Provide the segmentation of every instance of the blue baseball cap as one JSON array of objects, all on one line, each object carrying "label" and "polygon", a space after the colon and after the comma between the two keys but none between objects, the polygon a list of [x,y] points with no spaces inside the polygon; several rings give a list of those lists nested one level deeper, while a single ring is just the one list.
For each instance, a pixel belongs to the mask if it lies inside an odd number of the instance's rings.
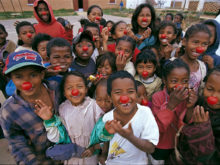
[{"label": "blue baseball cap", "polygon": [[37,66],[43,68],[41,69],[46,69],[43,64],[43,61],[41,57],[37,52],[28,50],[21,50],[23,51],[14,52],[10,54],[7,58],[5,62],[5,66],[3,71],[5,75],[12,72],[13,71],[26,66]]}]

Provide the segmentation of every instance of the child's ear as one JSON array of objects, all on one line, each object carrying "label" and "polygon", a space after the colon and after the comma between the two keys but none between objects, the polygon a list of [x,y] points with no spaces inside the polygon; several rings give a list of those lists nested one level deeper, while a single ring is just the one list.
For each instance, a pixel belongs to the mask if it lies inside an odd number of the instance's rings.
[{"label": "child's ear", "polygon": [[165,86],[166,82],[165,78],[162,78],[162,81]]},{"label": "child's ear", "polygon": [[41,71],[41,80],[43,80],[45,76],[45,70]]},{"label": "child's ear", "polygon": [[116,35],[114,34],[112,34],[112,38],[116,40]]}]

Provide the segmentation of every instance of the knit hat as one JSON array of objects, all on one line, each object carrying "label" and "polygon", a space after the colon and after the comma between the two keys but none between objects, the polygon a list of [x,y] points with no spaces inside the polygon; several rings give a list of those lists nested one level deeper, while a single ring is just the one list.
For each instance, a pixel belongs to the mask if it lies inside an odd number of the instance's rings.
[{"label": "knit hat", "polygon": [[21,50],[23,51],[14,52],[7,57],[5,64],[5,66],[3,71],[5,75],[12,72],[13,71],[26,66],[37,66],[43,68],[41,69],[46,69],[43,64],[43,61],[41,57],[37,52],[28,50]]}]

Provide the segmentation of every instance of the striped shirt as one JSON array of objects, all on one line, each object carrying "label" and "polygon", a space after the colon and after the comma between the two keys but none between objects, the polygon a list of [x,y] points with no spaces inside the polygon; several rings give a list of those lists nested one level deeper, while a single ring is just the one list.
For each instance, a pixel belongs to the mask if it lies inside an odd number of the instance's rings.
[{"label": "striped shirt", "polygon": [[[15,94],[8,98],[3,105],[0,111],[0,122],[5,136],[9,142],[9,147],[18,165],[19,164],[44,164],[42,163],[49,164],[54,164],[55,162],[45,156],[45,151],[51,144],[47,139],[47,134],[43,124],[43,120],[35,114],[34,109],[34,105],[27,102],[23,99],[15,92]],[[54,101],[54,109],[58,107],[56,101],[58,97],[58,93],[55,90],[58,84],[53,82],[48,82],[50,83],[44,84],[47,88],[52,100]]]}]

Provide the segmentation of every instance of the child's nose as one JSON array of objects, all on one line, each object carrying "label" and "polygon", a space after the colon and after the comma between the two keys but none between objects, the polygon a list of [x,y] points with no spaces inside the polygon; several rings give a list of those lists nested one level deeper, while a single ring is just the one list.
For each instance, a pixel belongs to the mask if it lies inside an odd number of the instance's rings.
[{"label": "child's nose", "polygon": [[26,81],[27,82],[22,83],[22,89],[27,91],[31,89],[32,88],[32,84],[30,82]]},{"label": "child's nose", "polygon": [[32,34],[31,33],[27,33],[27,37],[30,38],[32,37]]},{"label": "child's nose", "polygon": [[71,92],[72,95],[74,96],[78,96],[79,94],[79,90],[77,89],[73,89]]},{"label": "child's nose", "polygon": [[129,102],[129,97],[125,95],[124,96],[120,96],[120,103],[125,104]]},{"label": "child's nose", "polygon": [[83,51],[87,51],[88,49],[88,47],[87,46],[83,46],[82,50],[83,48]]},{"label": "child's nose", "polygon": [[143,79],[144,78],[147,78],[149,73],[147,71],[143,71],[142,74]]}]

